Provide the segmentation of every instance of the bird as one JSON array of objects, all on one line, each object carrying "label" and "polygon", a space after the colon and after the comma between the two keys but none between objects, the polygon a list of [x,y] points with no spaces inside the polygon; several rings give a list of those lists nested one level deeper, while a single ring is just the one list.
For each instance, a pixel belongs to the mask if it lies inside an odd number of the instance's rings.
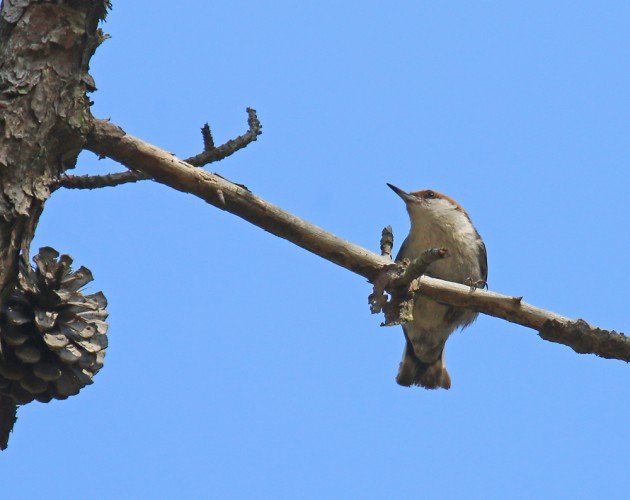
[{"label": "bird", "polygon": [[[486,286],[488,271],[486,246],[464,208],[451,197],[431,189],[408,192],[388,183],[389,187],[404,201],[410,218],[410,230],[396,257],[397,262],[407,259],[412,260],[429,248],[444,248],[448,250],[448,257],[432,263],[425,272],[427,276],[472,286]],[[414,300],[412,321],[402,324],[406,342],[396,381],[401,386],[419,386],[429,389],[451,389],[451,379],[445,364],[444,350],[447,339],[457,328],[469,326],[478,316],[474,311],[437,302],[419,293]]]}]

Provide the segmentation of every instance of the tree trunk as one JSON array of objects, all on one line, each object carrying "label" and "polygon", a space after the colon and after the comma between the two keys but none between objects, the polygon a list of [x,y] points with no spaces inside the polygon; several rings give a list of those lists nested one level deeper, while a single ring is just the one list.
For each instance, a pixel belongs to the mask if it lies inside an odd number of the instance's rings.
[{"label": "tree trunk", "polygon": [[[103,37],[97,23],[105,16],[108,2],[103,0],[63,0],[52,2],[37,0],[4,0],[0,12],[0,311],[6,297],[14,288],[21,248],[28,259],[28,249],[45,202],[50,195],[50,189],[63,171],[74,167],[78,155],[84,145],[90,124],[89,102],[86,93],[95,89],[93,81],[88,72],[90,58]],[[14,423],[11,417],[0,423],[0,441],[6,443],[5,437]],[[4,400],[2,415],[11,415]]]},{"label": "tree trunk", "polygon": [[102,36],[97,28],[98,22],[105,15],[106,7],[103,0],[46,2],[31,0],[5,0],[2,5],[0,20],[0,301],[12,289],[16,275],[20,247],[27,249],[51,186],[63,171],[74,166],[89,129],[89,101],[85,93],[94,89],[94,84],[88,73],[89,61]]}]

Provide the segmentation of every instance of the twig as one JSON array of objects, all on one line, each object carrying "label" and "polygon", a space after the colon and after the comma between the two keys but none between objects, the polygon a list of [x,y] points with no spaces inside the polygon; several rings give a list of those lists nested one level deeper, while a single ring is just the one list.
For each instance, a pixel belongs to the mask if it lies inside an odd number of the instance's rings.
[{"label": "twig", "polygon": [[[214,140],[208,123],[205,123],[201,129],[202,137],[203,141],[204,151],[208,151],[215,148]],[[250,108],[247,107],[248,113]]]},{"label": "twig", "polygon": [[[185,160],[189,164],[197,167],[201,167],[211,163],[219,161],[233,154],[237,151],[244,148],[257,139],[258,135],[262,134],[262,126],[254,109],[247,108],[249,130],[244,134],[233,139],[220,146],[216,147],[208,124],[204,125],[201,130],[204,148],[202,152]],[[124,184],[151,179],[148,175],[136,170],[102,175],[84,175],[80,176],[68,175],[61,178],[54,189],[61,187],[72,189],[94,189],[106,187],[113,187]]]},{"label": "twig", "polygon": [[392,260],[392,251],[394,240],[393,231],[391,226],[386,226],[382,231],[380,243],[380,248],[382,256]]},{"label": "twig", "polygon": [[[114,124],[101,120],[94,120],[94,127],[88,139],[88,148],[97,154],[107,156],[123,164],[129,168],[141,171],[157,181],[180,191],[192,194],[221,209],[232,213],[268,231],[368,279],[373,283],[384,273],[390,276],[397,267],[390,260],[344,240],[265,201],[248,191],[228,181],[201,169],[197,169],[163,150],[127,134]],[[423,276],[413,281],[409,291],[421,293],[440,302],[467,308],[490,315],[540,331],[547,321],[553,321],[544,332],[549,337],[549,328],[567,345],[574,346],[574,338],[565,331],[573,323],[570,319],[504,295],[482,290],[471,293],[468,286]],[[579,334],[593,338],[591,353],[622,360],[630,359],[630,339],[620,334],[615,334],[617,341],[612,352],[602,349],[602,330],[586,325]]]},{"label": "twig", "polygon": [[400,287],[410,285],[413,280],[422,276],[430,265],[438,260],[448,257],[448,250],[444,248],[429,248],[431,249],[424,250],[421,255],[409,263],[406,267],[403,274],[391,283],[395,286]]},{"label": "twig", "polygon": [[[431,248],[422,252],[420,256],[410,262],[407,258],[398,263],[395,270],[391,266],[374,281],[373,293],[368,297],[371,313],[384,312],[385,320],[381,326],[391,326],[405,323],[413,320],[413,312],[414,294],[410,286],[412,282],[423,275],[432,263],[448,256],[448,251],[443,248]],[[391,299],[387,299],[386,291],[390,293]]]},{"label": "twig", "polygon": [[258,118],[255,110],[251,108],[247,108],[248,118],[248,131],[244,134],[234,139],[228,141],[221,146],[215,147],[208,123],[202,129],[202,133],[204,141],[204,152],[186,159],[185,162],[197,167],[200,167],[213,162],[219,161],[231,155],[237,151],[244,148],[252,142],[257,140],[257,138],[262,132],[262,126]]},{"label": "twig", "polygon": [[79,176],[71,175],[67,175],[61,178],[57,184],[56,188],[62,187],[70,189],[94,189],[106,187],[113,187],[124,184],[151,179],[147,175],[137,171],[130,170],[123,172],[100,175],[85,175]]}]

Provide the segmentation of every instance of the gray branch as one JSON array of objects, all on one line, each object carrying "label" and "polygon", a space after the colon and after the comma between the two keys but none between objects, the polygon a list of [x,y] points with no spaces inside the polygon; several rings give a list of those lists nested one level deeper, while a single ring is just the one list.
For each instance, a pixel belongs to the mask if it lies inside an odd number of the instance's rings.
[{"label": "gray branch", "polygon": [[[255,141],[262,132],[262,126],[254,109],[247,107],[248,121],[248,132],[233,139],[220,146],[215,147],[210,128],[207,122],[201,129],[204,148],[200,154],[187,158],[185,162],[196,167],[200,167],[226,158]],[[149,175],[137,170],[131,170],[124,172],[101,175],[84,175],[80,176],[68,175],[61,177],[56,188],[62,187],[70,189],[94,189],[106,187],[113,187],[124,184],[151,179]]]},{"label": "gray branch", "polygon": [[[386,289],[399,277],[399,268],[391,260],[340,238],[261,199],[246,189],[221,177],[199,169],[175,157],[170,153],[125,133],[122,129],[107,121],[95,120],[92,132],[88,139],[88,148],[97,154],[109,157],[132,169],[142,172],[159,182],[180,191],[195,195],[218,208],[232,213],[267,231],[368,279],[372,284],[382,280]],[[619,333],[605,331],[528,304],[519,297],[511,297],[425,276],[411,282],[408,293],[421,293],[439,302],[467,308],[531,328],[541,333],[542,338],[571,346],[578,352],[585,352],[626,361],[630,360],[630,339]]]}]

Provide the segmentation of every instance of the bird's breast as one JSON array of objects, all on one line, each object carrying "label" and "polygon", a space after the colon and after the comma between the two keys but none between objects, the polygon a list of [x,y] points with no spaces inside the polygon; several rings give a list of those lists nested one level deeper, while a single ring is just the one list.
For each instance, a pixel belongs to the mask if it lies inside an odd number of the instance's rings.
[{"label": "bird's breast", "polygon": [[429,248],[446,248],[449,253],[449,257],[437,261],[429,266],[426,274],[436,278],[454,282],[464,283],[469,277],[476,281],[483,279],[479,263],[479,244],[477,234],[473,227],[471,231],[445,231],[440,228],[429,228],[419,231],[415,228],[405,241],[397,258],[399,260],[404,258],[413,259],[417,257],[425,250]]}]

